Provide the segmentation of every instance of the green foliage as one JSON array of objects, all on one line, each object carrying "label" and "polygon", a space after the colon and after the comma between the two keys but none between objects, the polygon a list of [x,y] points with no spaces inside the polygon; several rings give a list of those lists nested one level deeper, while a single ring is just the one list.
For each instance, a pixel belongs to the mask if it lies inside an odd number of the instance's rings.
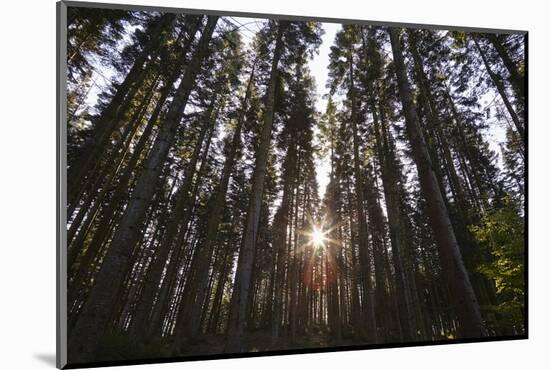
[{"label": "green foliage", "polygon": [[457,31],[451,31],[450,30],[449,35],[453,40],[453,47],[458,48],[464,47],[467,41],[466,33],[465,32]]},{"label": "green foliage", "polygon": [[524,220],[519,214],[514,203],[506,196],[503,200],[503,207],[483,214],[480,225],[472,226],[471,230],[481,245],[491,256],[490,261],[483,264],[479,267],[479,272],[495,282],[499,304],[493,308],[497,316],[497,325],[502,328],[508,328],[512,327],[521,332],[523,323],[524,291],[524,262],[525,256],[524,233]]}]

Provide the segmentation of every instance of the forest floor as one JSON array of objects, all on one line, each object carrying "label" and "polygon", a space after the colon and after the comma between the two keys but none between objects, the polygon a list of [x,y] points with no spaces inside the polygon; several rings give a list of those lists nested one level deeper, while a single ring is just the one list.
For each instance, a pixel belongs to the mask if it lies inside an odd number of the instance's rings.
[{"label": "forest floor", "polygon": [[[286,350],[294,350],[320,348],[327,348],[339,346],[354,346],[367,344],[352,338],[344,338],[338,342],[335,341],[332,334],[324,330],[317,330],[307,333],[297,335],[294,341],[284,337],[280,339],[277,345],[273,346],[271,342],[271,331],[267,330],[251,332],[245,339],[246,352],[264,352]],[[215,354],[219,354],[223,353],[226,338],[222,335],[207,335],[193,343],[189,343],[184,347],[183,356],[189,356]]]},{"label": "forest floor", "polygon": [[[140,342],[126,336],[113,336],[102,346],[102,350],[98,355],[97,360],[106,361],[135,360],[141,360],[180,357],[192,357],[224,354],[225,340],[225,335],[219,334],[206,334],[192,341],[187,341],[177,344],[174,337],[166,338],[146,343]],[[297,335],[293,342],[286,336],[282,335],[277,345],[272,345],[271,338],[271,330],[262,329],[251,332],[243,339],[245,349],[243,353],[286,351],[290,350],[297,351],[308,349],[320,349],[344,346],[348,347],[365,345],[367,342],[350,337],[343,337],[341,341],[335,341],[333,334],[325,329],[317,329]],[[76,357],[74,362],[81,362]]]}]

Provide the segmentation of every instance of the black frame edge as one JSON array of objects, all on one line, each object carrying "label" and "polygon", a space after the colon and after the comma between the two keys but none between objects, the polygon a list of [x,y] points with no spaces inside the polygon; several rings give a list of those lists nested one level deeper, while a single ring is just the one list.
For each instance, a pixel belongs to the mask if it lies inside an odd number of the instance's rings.
[{"label": "black frame edge", "polygon": [[366,24],[376,26],[413,28],[434,29],[451,30],[471,32],[477,32],[519,34],[524,34],[528,32],[527,30],[498,29],[475,27],[417,23],[397,22],[342,18],[337,18],[313,16],[303,16],[288,14],[277,14],[224,10],[186,8],[159,6],[155,6],[94,2],[90,2],[67,0],[69,1],[61,0],[66,6],[92,8],[115,9],[139,11],[150,11],[193,14],[201,14],[223,16],[250,17],[280,19],[299,21],[308,21],[312,20],[317,22],[351,24]]},{"label": "black frame edge", "polygon": [[67,4],[63,1],[58,1],[56,5],[56,128],[56,224],[57,231],[56,236],[56,345],[56,367],[60,369],[67,367],[67,312],[66,247],[66,147],[66,126],[62,123],[66,122],[66,87],[67,83],[66,76],[67,65],[66,61],[67,25]]}]

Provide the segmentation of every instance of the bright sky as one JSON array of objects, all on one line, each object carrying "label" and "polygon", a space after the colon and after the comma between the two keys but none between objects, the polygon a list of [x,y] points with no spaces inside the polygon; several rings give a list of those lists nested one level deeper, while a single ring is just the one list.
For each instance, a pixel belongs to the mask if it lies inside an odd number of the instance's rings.
[{"label": "bright sky", "polygon": [[[321,113],[325,112],[327,103],[327,99],[323,98],[328,92],[326,85],[328,77],[328,68],[330,48],[333,43],[336,33],[342,28],[341,24],[329,23],[321,23],[325,33],[322,37],[322,43],[319,49],[319,54],[315,56],[309,64],[312,76],[315,78],[317,90],[318,98],[316,102],[316,108]],[[316,162],[317,166],[317,181],[319,185],[319,195],[322,200],[329,181],[330,169],[330,162],[328,156],[324,158],[318,158]]]}]

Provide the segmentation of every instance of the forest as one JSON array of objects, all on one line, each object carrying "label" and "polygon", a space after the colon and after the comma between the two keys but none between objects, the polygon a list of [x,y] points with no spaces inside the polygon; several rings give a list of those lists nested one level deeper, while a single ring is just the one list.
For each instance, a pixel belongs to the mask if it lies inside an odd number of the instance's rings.
[{"label": "forest", "polygon": [[525,165],[527,140],[525,34],[375,26],[367,24],[322,22],[73,7],[67,11],[67,122],[66,231],[68,363],[73,363],[347,346],[435,342],[483,338],[520,337],[526,334],[525,291]]}]

